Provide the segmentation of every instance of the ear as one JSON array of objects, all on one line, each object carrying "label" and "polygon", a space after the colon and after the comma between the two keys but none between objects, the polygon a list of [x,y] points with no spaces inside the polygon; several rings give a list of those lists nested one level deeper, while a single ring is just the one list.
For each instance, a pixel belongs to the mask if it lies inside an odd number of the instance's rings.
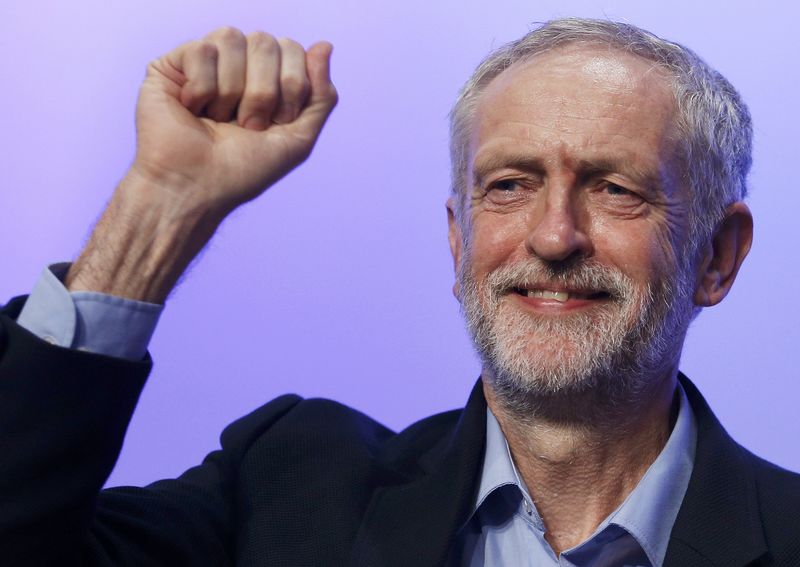
[{"label": "ear", "polygon": [[753,235],[753,221],[751,212],[744,202],[736,202],[728,207],[723,218],[714,234],[708,249],[699,267],[697,285],[695,291],[694,301],[697,306],[704,307],[716,305],[724,299],[730,290],[737,275],[740,267],[751,247]]},{"label": "ear", "polygon": [[451,253],[453,259],[454,271],[456,275],[455,281],[453,287],[453,294],[460,302],[460,288],[457,275],[463,252],[463,241],[461,228],[456,218],[455,211],[457,204],[455,198],[451,196],[446,203],[448,222],[448,236]]}]

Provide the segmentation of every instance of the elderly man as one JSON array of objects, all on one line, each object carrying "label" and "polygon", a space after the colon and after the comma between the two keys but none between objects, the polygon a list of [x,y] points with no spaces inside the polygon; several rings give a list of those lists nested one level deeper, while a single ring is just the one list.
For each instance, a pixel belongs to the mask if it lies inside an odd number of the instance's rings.
[{"label": "elderly man", "polygon": [[750,247],[753,223],[744,199],[751,147],[749,113],[731,85],[689,50],[627,24],[569,19],[554,21],[489,55],[466,84],[452,112],[453,193],[447,204],[456,280],[454,288],[484,367],[465,409],[427,418],[398,434],[338,403],[287,396],[273,401],[224,430],[221,449],[176,480],[101,492],[150,364],[145,348],[160,308],[179,277],[229,211],[260,194],[307,157],[337,97],[329,76],[330,45],[320,42],[306,51],[295,42],[223,28],[152,63],[138,101],[138,154],[81,255],[71,267],[47,271],[29,298],[12,301],[2,318],[0,384],[4,445],[0,547],[5,564],[426,566],[431,565],[800,565],[800,479],[747,453],[727,436],[696,389],[678,370],[682,345],[692,317],[725,298]]}]

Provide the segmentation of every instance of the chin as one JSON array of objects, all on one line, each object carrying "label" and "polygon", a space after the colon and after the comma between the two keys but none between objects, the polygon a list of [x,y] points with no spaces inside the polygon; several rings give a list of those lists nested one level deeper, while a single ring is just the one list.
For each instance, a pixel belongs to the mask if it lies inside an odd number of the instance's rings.
[{"label": "chin", "polygon": [[475,326],[472,333],[473,340],[483,359],[497,376],[501,376],[532,392],[562,394],[567,391],[583,391],[598,384],[598,380],[623,370],[625,363],[622,359],[634,320],[618,306],[609,305],[601,309],[555,317],[531,315],[504,305],[487,321]]},{"label": "chin", "polygon": [[578,345],[566,343],[544,345],[534,340],[521,350],[497,348],[500,354],[496,352],[488,356],[484,353],[483,358],[492,382],[505,384],[504,390],[512,389],[524,394],[544,397],[580,394],[596,388],[609,378],[613,371],[609,366],[586,350],[580,349]]}]

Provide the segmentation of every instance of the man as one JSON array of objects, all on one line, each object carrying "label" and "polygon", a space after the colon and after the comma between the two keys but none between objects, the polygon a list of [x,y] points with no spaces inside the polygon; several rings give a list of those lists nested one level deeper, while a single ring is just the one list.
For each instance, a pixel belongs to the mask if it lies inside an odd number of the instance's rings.
[{"label": "man", "polygon": [[98,493],[111,468],[150,363],[144,351],[160,307],[179,277],[229,211],[260,194],[307,157],[337,97],[328,72],[331,47],[319,42],[306,51],[293,41],[224,29],[174,51],[150,65],[137,110],[138,148],[133,166],[118,188],[83,253],[61,278],[48,272],[29,298],[12,301],[3,316],[0,382],[5,450],[0,538],[4,559],[12,564],[251,565],[796,565],[800,560],[798,477],[751,456],[727,436],[694,386],[677,371],[682,345],[692,317],[725,298],[751,245],[753,220],[743,200],[750,163],[750,125],[747,110],[729,83],[688,50],[629,25],[570,19],[554,21],[490,55],[467,83],[452,113],[453,194],[447,203],[456,280],[454,289],[483,362],[482,374],[464,410],[431,417],[396,434],[361,414],[333,402],[287,396],[271,402],[225,429],[220,450],[176,480]]}]

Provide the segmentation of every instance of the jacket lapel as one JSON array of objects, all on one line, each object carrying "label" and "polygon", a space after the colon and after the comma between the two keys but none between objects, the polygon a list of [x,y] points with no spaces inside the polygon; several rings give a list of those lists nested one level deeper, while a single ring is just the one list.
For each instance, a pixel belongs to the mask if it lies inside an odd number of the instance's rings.
[{"label": "jacket lapel", "polygon": [[[379,488],[373,495],[355,544],[350,565],[361,567],[414,567],[439,566],[445,563],[457,531],[468,520],[474,498],[485,446],[485,401],[479,379],[455,428],[439,450],[428,456],[429,464],[422,475],[407,483]],[[743,566],[755,560],[767,552],[758,505],[755,477],[750,462],[743,449],[728,436],[695,386],[684,375],[679,376],[697,420],[698,430],[696,459],[688,488],[672,531],[664,563],[664,567],[709,566]]]},{"label": "jacket lapel", "polygon": [[486,405],[479,379],[455,428],[439,450],[422,460],[423,474],[406,484],[380,488],[374,493],[356,540],[351,565],[361,567],[407,567],[412,564],[416,567],[436,566],[444,564],[457,531],[468,520],[482,462],[485,442]]},{"label": "jacket lapel", "polygon": [[696,387],[682,373],[679,377],[697,420],[698,430],[696,457],[688,488],[674,525],[664,563],[665,567],[683,567],[689,565],[721,565],[734,567],[747,564],[767,552],[759,511],[755,478],[750,460],[742,448],[729,437]]}]

